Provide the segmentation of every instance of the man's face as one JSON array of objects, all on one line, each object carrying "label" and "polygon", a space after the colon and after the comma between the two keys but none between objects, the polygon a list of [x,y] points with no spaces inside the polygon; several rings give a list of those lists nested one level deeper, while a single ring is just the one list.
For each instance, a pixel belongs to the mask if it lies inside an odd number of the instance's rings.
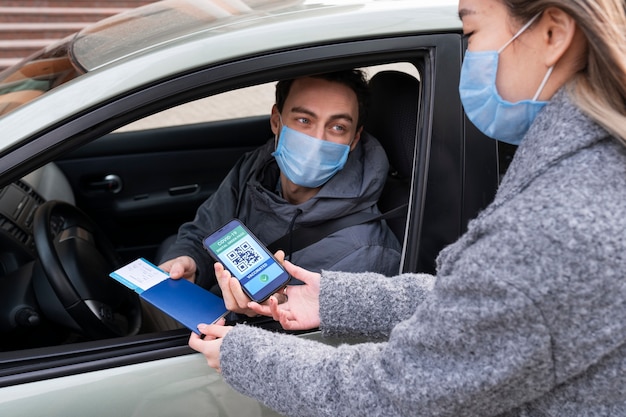
[{"label": "man's face", "polygon": [[280,115],[275,105],[272,110],[271,124],[274,134],[278,134],[282,126],[281,122],[288,127],[316,138],[350,146],[352,150],[360,138],[360,128],[357,132],[358,112],[358,103],[356,93],[345,85],[317,78],[306,77],[295,80],[292,84]]}]

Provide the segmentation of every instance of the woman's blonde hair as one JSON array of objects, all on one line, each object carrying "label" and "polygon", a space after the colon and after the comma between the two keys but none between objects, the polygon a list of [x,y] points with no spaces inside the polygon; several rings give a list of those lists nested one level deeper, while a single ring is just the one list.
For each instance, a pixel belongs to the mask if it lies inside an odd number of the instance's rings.
[{"label": "woman's blonde hair", "polygon": [[513,17],[522,21],[527,21],[535,15],[549,7],[559,8],[571,16],[587,40],[587,53],[581,69],[568,86],[572,96],[578,107],[619,139],[626,145],[626,8],[624,0],[503,0]]}]

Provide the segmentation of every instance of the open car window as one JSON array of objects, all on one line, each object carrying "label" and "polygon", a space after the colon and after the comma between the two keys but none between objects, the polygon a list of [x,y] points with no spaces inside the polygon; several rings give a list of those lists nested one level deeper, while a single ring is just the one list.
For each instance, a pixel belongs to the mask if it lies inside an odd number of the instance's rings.
[{"label": "open car window", "polygon": [[[110,240],[121,262],[129,262],[141,256],[157,263],[157,252],[162,242],[173,235],[181,224],[192,219],[198,206],[212,194],[242,154],[263,144],[271,137],[268,119],[274,100],[275,80],[206,97],[141,118],[82,147],[62,155],[54,162],[25,177],[21,188],[13,185],[2,190],[0,202],[3,206],[5,229],[32,231],[34,210],[46,200],[60,200],[76,206],[98,225],[100,232],[96,237]],[[34,240],[26,235],[26,249],[9,249],[21,245],[13,243],[13,237],[2,238],[11,242],[1,260],[3,275],[0,286],[6,318],[0,329],[6,336],[0,344],[0,351],[18,351],[24,349],[69,345],[92,340],[95,334],[83,334],[83,324],[78,323],[62,311],[53,289],[48,286]],[[422,78],[412,63],[396,63],[363,68],[369,78],[381,72],[401,72],[416,80]],[[14,203],[25,207],[17,217],[12,217]],[[15,319],[15,306],[22,306],[19,321]],[[149,333],[153,330],[144,326],[138,331],[138,335]],[[408,193],[410,179],[405,177],[403,188]],[[401,241],[405,223],[403,218],[399,230]],[[64,67],[70,74],[73,70],[71,65]],[[50,217],[51,222],[64,220],[60,218]],[[99,274],[112,272],[98,269]],[[19,291],[14,287],[19,282]],[[38,325],[23,325],[32,322]]]}]

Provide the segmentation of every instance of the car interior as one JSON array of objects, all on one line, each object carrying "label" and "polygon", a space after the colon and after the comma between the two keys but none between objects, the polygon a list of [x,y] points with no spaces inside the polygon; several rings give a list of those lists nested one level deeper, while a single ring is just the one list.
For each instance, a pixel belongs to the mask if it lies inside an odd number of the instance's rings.
[{"label": "car interior", "polygon": [[[196,208],[214,191],[240,155],[261,145],[273,136],[269,127],[269,111],[273,102],[273,82],[260,86],[253,86],[203,99],[142,119],[69,152],[0,190],[0,241],[3,249],[0,255],[0,317],[0,352],[142,334],[141,309],[137,295],[107,276],[117,267],[140,257],[156,262],[156,252],[163,241],[174,234],[180,224],[193,218]],[[419,75],[413,65],[409,63],[368,68],[371,79],[371,106],[365,129],[378,138],[386,151],[391,167],[379,208],[383,212],[409,204],[418,119]],[[404,242],[409,210],[405,209],[401,215],[386,220],[400,241]],[[237,100],[224,98],[229,94],[238,95]],[[238,101],[229,109],[224,103]],[[243,108],[249,113],[237,114]]]}]

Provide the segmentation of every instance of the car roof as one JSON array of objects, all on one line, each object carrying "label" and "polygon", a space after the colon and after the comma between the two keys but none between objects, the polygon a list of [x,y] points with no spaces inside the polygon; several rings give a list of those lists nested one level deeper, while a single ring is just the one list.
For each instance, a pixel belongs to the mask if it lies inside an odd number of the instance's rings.
[{"label": "car roof", "polygon": [[[322,44],[340,40],[359,39],[413,33],[459,32],[462,26],[457,14],[458,0],[248,0],[244,3],[240,0],[162,0],[106,19],[86,28],[74,37],[62,41],[71,43],[72,60],[86,72],[82,75],[53,89],[0,118],[0,128],[3,132],[0,142],[0,152],[68,117],[149,83],[198,68],[264,52],[311,44]],[[48,48],[59,48],[58,44]]]},{"label": "car roof", "polygon": [[217,1],[195,0],[162,0],[106,19],[83,30],[73,42],[72,51],[78,62],[88,71],[143,53],[199,40],[208,41],[205,61],[220,61],[231,57],[235,54],[245,55],[249,53],[310,42],[330,41],[338,38],[345,39],[366,33],[370,35],[412,33],[417,29],[426,31],[458,29],[461,25],[456,13],[459,0],[368,0],[362,1],[341,0],[331,1],[281,0]]}]

